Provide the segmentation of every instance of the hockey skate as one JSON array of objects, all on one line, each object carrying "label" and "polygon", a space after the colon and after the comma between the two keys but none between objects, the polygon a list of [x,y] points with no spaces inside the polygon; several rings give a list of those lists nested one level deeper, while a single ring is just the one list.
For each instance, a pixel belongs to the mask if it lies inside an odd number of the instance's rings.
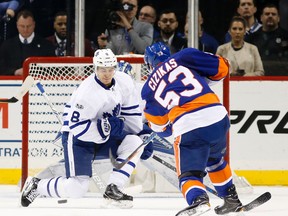
[{"label": "hockey skate", "polygon": [[192,204],[186,208],[178,212],[175,216],[192,216],[190,215],[196,216],[201,215],[210,210],[210,206],[209,199],[208,195],[206,193],[196,198]]},{"label": "hockey skate", "polygon": [[238,197],[236,190],[235,185],[232,185],[228,190],[228,194],[225,198],[224,196],[224,204],[220,206],[215,207],[214,211],[215,211],[216,214],[221,215],[222,215],[234,212],[238,212],[242,211],[242,207],[243,207],[241,202]]},{"label": "hockey skate", "polygon": [[37,191],[37,187],[40,180],[40,179],[33,177],[28,177],[26,180],[25,184],[23,188],[24,188],[22,192],[21,199],[21,205],[24,207],[28,207],[35,199],[39,194]]},{"label": "hockey skate", "polygon": [[133,206],[133,197],[129,195],[125,194],[119,190],[117,186],[113,184],[111,184],[107,186],[105,192],[103,196],[105,201],[104,205],[101,207],[108,208],[132,208]]}]

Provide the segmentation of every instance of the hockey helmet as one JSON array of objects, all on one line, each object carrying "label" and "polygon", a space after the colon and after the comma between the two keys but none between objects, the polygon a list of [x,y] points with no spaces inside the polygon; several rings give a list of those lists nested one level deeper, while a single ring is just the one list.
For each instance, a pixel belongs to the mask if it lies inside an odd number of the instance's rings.
[{"label": "hockey helmet", "polygon": [[116,67],[117,65],[117,59],[115,55],[114,54],[111,49],[97,49],[99,50],[95,51],[93,59],[93,63],[96,68],[99,67]]},{"label": "hockey helmet", "polygon": [[157,42],[149,46],[147,46],[145,50],[144,59],[145,63],[153,67],[154,69],[159,63],[163,62],[170,57],[170,50],[168,46],[167,46],[162,42]]}]

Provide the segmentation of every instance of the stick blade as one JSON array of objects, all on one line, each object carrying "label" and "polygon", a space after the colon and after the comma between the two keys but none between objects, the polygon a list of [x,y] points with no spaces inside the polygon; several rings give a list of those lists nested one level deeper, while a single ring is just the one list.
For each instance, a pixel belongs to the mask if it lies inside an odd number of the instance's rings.
[{"label": "stick blade", "polygon": [[18,102],[18,99],[15,97],[11,97],[13,98],[5,99],[0,99],[0,103],[14,103]]},{"label": "stick blade", "polygon": [[109,156],[111,163],[112,164],[114,168],[118,169],[118,170],[122,168],[129,160],[128,158],[125,160],[121,162],[116,161],[116,160],[113,155],[111,149],[109,149]]},{"label": "stick blade", "polygon": [[34,78],[31,76],[27,76],[22,85],[19,92],[15,97],[19,100],[21,98],[30,90],[34,83]]}]

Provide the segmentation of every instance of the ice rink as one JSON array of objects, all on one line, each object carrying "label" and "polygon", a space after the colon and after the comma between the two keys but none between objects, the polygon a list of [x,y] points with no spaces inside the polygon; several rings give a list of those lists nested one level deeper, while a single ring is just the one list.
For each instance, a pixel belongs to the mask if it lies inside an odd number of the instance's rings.
[{"label": "ice rink", "polygon": [[[15,186],[8,186],[0,185],[0,215],[3,216],[173,216],[180,210],[186,206],[185,201],[179,193],[172,193],[167,194],[163,193],[137,193],[135,189],[133,194],[133,189],[129,191],[129,193],[134,195],[134,207],[131,209],[104,209],[101,205],[103,202],[101,195],[97,193],[87,193],[87,196],[81,199],[68,199],[67,204],[58,204],[58,199],[46,198],[38,198],[27,208],[20,207],[20,195],[19,188]],[[240,194],[239,196],[243,204],[246,204],[258,196],[267,191],[269,191],[272,195],[272,199],[265,204],[249,212],[242,213],[237,215],[258,216],[288,216],[288,187],[254,187],[254,191],[253,194]],[[223,203],[220,199],[209,193],[212,209],[204,215],[207,216],[215,215],[213,208],[217,205]]]}]

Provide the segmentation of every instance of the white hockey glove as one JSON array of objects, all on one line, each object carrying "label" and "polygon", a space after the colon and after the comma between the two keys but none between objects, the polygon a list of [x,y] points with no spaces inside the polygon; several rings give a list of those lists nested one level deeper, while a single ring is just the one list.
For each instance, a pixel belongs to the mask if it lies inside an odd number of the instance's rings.
[{"label": "white hockey glove", "polygon": [[117,70],[121,72],[123,72],[127,74],[133,79],[134,79],[134,73],[133,73],[131,64],[128,62],[126,62],[122,60],[121,61],[117,63]]}]

